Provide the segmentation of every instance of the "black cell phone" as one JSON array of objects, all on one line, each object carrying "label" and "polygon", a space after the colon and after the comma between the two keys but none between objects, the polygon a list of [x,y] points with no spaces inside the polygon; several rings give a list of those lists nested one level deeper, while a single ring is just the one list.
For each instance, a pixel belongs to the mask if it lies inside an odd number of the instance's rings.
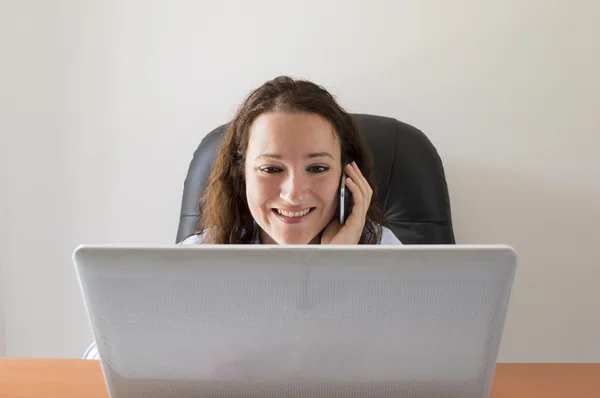
[{"label": "black cell phone", "polygon": [[345,185],[345,181],[347,176],[344,170],[345,166],[350,163],[347,157],[344,157],[342,163],[343,166],[342,171],[339,190],[338,215],[338,219],[341,225],[344,225],[346,221],[352,210],[353,201],[352,200],[352,195],[350,189]]}]

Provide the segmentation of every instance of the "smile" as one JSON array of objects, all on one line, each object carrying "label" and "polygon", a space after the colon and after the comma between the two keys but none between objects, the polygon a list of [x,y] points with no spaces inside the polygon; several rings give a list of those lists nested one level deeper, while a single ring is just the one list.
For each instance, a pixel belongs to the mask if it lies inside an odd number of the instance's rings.
[{"label": "smile", "polygon": [[301,217],[309,213],[313,208],[308,208],[298,212],[289,212],[285,210],[280,209],[276,209],[279,214],[288,217]]},{"label": "smile", "polygon": [[314,211],[315,207],[310,207],[312,208],[308,208],[298,211],[289,211],[281,209],[272,209],[273,213],[282,221],[286,223],[297,223],[301,221],[308,215]]}]

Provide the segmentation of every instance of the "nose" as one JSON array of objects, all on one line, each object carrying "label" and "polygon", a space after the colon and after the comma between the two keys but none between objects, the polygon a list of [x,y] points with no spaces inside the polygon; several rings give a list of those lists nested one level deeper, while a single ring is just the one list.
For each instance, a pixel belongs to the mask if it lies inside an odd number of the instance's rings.
[{"label": "nose", "polygon": [[299,205],[303,203],[308,196],[310,185],[307,177],[301,174],[291,173],[283,180],[280,191],[280,198],[286,201],[292,205]]}]

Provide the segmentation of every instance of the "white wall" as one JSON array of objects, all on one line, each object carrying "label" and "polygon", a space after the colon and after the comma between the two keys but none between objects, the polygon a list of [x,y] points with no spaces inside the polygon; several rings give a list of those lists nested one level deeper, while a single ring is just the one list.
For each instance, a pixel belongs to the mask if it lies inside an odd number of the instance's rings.
[{"label": "white wall", "polygon": [[174,242],[183,181],[191,155],[204,134],[230,118],[247,91],[281,73],[309,78],[328,87],[350,111],[389,115],[417,126],[429,135],[445,162],[459,243],[508,243],[520,252],[520,261],[499,361],[600,361],[599,266],[600,184],[599,125],[600,59],[598,48],[600,3],[587,1],[510,0],[502,2],[458,1],[395,1],[347,2],[297,1],[286,5],[279,1],[65,1],[3,1],[0,10],[1,65],[0,122],[4,168],[2,187],[0,318],[0,356],[3,330],[9,357],[79,357],[92,338],[72,268],[71,253],[78,243],[169,243]]}]

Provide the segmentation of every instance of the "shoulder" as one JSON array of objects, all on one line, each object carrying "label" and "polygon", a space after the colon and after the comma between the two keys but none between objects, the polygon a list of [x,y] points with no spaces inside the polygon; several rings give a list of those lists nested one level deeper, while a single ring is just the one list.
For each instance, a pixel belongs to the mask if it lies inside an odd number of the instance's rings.
[{"label": "shoulder", "polygon": [[[205,240],[207,232],[207,231],[211,231],[209,230],[202,231],[204,232],[194,234],[190,236],[189,236],[179,243],[179,245],[192,245],[203,244]],[[260,242],[256,234],[256,236],[252,241],[251,243],[255,244],[259,244]],[[240,236],[244,237],[245,231],[242,231],[242,235]]]},{"label": "shoulder", "polygon": [[382,237],[380,243],[382,245],[402,245],[402,243],[390,229],[384,226],[382,226]]},{"label": "shoulder", "polygon": [[196,234],[189,236],[185,239],[178,244],[180,245],[192,245],[201,244],[203,243],[205,238],[206,233],[204,230],[204,232]]}]

